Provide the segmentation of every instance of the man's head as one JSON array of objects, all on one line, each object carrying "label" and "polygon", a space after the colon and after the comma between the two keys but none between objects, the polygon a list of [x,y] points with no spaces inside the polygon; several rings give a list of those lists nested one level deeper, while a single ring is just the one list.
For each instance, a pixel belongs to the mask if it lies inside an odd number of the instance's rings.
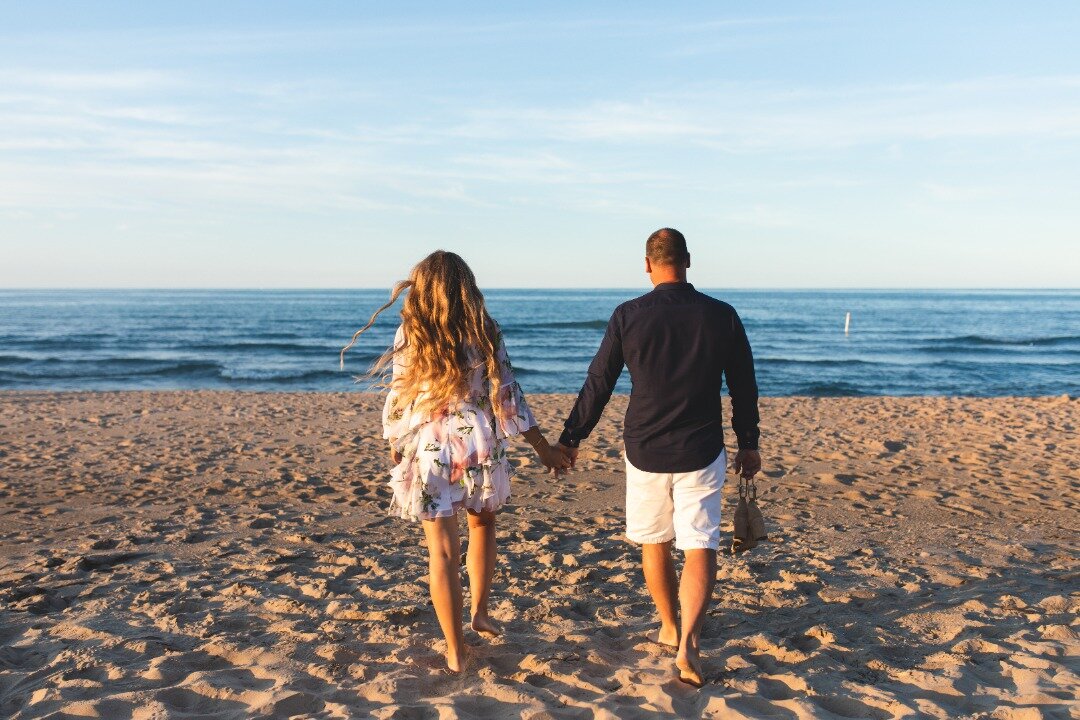
[{"label": "man's head", "polygon": [[662,228],[649,236],[646,245],[646,271],[654,285],[667,282],[686,282],[686,271],[690,266],[690,258],[685,239],[681,232],[672,228]]}]

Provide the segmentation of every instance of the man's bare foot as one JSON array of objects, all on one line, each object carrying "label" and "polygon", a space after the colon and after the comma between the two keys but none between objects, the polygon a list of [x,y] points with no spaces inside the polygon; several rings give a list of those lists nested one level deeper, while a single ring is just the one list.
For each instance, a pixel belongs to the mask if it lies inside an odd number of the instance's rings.
[{"label": "man's bare foot", "polygon": [[680,652],[676,658],[676,666],[678,670],[679,680],[697,688],[703,687],[704,681],[699,657],[695,654],[692,655],[686,652]]},{"label": "man's bare foot", "polygon": [[663,627],[653,630],[646,632],[646,638],[653,643],[664,646],[671,649],[677,649],[679,645],[678,631],[674,629],[669,629]]},{"label": "man's bare foot", "polygon": [[501,627],[485,615],[474,615],[470,626],[477,632],[481,634],[488,635],[493,637],[501,635],[502,631]]}]

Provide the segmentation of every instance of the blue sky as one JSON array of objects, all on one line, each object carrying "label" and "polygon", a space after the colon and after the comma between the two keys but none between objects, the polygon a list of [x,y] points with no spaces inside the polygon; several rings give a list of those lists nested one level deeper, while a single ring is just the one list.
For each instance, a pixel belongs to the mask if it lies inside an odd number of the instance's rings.
[{"label": "blue sky", "polygon": [[387,287],[428,251],[440,247],[461,252],[487,287],[641,287],[643,239],[657,227],[672,225],[686,232],[694,261],[690,280],[707,287],[1077,287],[1080,268],[1080,5],[1074,3],[676,3],[376,3],[186,2],[118,3],[0,2],[0,287]]}]

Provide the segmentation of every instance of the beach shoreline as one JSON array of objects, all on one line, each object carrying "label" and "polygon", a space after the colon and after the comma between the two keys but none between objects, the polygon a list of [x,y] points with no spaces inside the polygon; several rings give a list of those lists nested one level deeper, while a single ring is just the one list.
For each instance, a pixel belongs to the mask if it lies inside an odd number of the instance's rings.
[{"label": "beach shoreline", "polygon": [[[655,624],[638,565],[638,550],[623,539],[621,425],[627,397],[616,396],[581,454],[579,470],[559,481],[543,475],[523,441],[510,449],[519,470],[510,504],[502,513],[492,612],[508,631],[494,642],[467,633],[475,662],[464,678],[440,673],[442,640],[425,592],[426,563],[419,526],[386,516],[388,461],[381,436],[379,396],[354,392],[130,391],[57,392],[0,390],[0,715],[30,719],[56,713],[125,717],[277,715],[467,717],[1069,717],[1078,692],[1080,584],[1074,545],[1080,526],[1080,401],[1066,397],[766,397],[761,400],[763,475],[758,480],[771,541],[746,555],[721,555],[716,598],[702,637],[710,683],[697,692],[675,681],[669,657],[642,637]],[[542,429],[554,442],[574,395],[529,395]],[[725,490],[724,537],[730,542],[732,482]]]}]

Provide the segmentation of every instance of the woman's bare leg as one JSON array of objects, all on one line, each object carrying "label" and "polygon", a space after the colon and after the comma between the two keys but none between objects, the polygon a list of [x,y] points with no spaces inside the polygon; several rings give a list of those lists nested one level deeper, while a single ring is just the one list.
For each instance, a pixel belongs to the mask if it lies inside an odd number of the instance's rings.
[{"label": "woman's bare leg", "polygon": [[491,619],[488,614],[488,604],[496,561],[496,534],[495,513],[490,511],[469,512],[468,516],[470,537],[467,555],[467,565],[470,581],[472,628],[478,632],[496,635],[500,633],[500,629]]},{"label": "woman's bare leg", "polygon": [[456,516],[423,521],[429,554],[429,580],[430,594],[439,622],[447,643],[446,661],[450,671],[459,672],[464,665],[465,653],[462,624],[463,601],[459,570],[460,556],[460,541]]}]

